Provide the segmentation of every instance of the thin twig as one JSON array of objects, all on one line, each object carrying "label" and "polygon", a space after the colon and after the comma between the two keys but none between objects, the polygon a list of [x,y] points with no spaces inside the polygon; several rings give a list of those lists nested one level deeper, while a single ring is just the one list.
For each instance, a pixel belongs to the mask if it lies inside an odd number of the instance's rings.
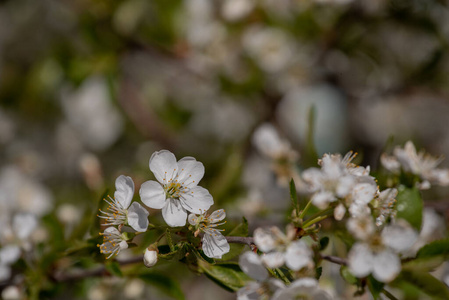
[{"label": "thin twig", "polygon": [[245,244],[250,245],[248,246],[254,245],[254,239],[253,237],[249,237],[231,236],[225,236],[225,237],[229,244],[230,243],[238,243]]},{"label": "thin twig", "polygon": [[339,257],[327,255],[323,255],[322,258],[323,259],[334,263],[337,264],[346,266],[347,265],[347,261],[344,259]]}]

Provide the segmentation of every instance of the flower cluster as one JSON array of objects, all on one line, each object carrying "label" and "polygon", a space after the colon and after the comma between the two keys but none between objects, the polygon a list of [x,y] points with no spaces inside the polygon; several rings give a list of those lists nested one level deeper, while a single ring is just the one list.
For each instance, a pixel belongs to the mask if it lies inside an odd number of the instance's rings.
[{"label": "flower cluster", "polygon": [[[207,190],[199,186],[198,183],[204,175],[204,165],[192,157],[185,157],[178,161],[172,153],[166,150],[154,152],[150,159],[149,166],[158,181],[146,181],[141,185],[140,192],[141,200],[147,206],[154,209],[162,209],[162,215],[166,223],[171,227],[186,226],[187,213],[191,212],[188,218],[189,222],[197,233],[202,232],[202,248],[205,255],[212,258],[221,258],[223,254],[229,252],[230,247],[226,239],[216,227],[226,222],[219,223],[226,217],[224,210],[218,210],[210,215],[205,214],[213,203],[213,198]],[[128,247],[128,234],[122,231],[122,226],[128,226],[137,232],[145,232],[149,226],[148,211],[135,201],[131,204],[134,193],[134,182],[130,177],[121,175],[116,180],[116,191],[113,198],[104,199],[108,206],[106,210],[100,210],[98,217],[105,220],[104,226],[109,226],[99,235],[103,235],[103,243],[98,245],[100,252],[106,254],[108,259]],[[149,248],[145,250],[144,261],[146,266],[153,266],[157,261],[157,249]]]},{"label": "flower cluster", "polygon": [[[109,226],[99,235],[103,235],[103,243],[100,245],[96,245],[100,248],[100,252],[108,255],[108,258],[119,253],[122,250],[128,247],[126,235],[121,233],[122,228],[124,225],[128,225],[137,232],[145,232],[148,226],[148,211],[135,201],[131,204],[134,194],[134,183],[131,177],[121,175],[115,180],[116,191],[113,198],[109,196],[103,200],[109,205],[105,211],[100,209],[100,213],[98,217],[105,220],[104,226]],[[112,226],[119,226],[117,228]]]},{"label": "flower cluster", "polygon": [[381,162],[385,169],[395,174],[399,174],[401,170],[406,173],[414,174],[420,178],[418,185],[421,189],[428,189],[433,184],[444,186],[449,186],[449,169],[441,169],[436,167],[442,162],[442,157],[434,157],[423,151],[417,152],[414,144],[410,141],[408,141],[403,148],[399,147],[396,147],[393,152],[393,156],[390,156],[384,153],[381,157]]}]

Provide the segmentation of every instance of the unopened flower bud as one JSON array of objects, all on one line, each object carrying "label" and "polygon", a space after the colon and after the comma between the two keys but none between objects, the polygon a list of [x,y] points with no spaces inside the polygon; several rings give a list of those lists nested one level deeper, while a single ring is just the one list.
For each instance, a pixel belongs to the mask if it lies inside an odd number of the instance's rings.
[{"label": "unopened flower bud", "polygon": [[150,268],[156,264],[158,259],[158,255],[157,250],[152,249],[152,247],[148,247],[150,248],[147,248],[144,254],[144,259],[143,259],[145,266]]}]

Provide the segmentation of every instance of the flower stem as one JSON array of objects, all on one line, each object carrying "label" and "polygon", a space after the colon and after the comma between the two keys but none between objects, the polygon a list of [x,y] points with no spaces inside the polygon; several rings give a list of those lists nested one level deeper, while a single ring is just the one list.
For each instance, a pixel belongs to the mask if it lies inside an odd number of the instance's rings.
[{"label": "flower stem", "polygon": [[275,269],[275,273],[277,273],[282,280],[286,283],[290,283],[291,282],[279,268],[277,268]]},{"label": "flower stem", "polygon": [[386,290],[384,289],[381,291],[388,299],[393,300],[398,300],[398,298],[397,298],[392,294]]},{"label": "flower stem", "polygon": [[302,211],[299,216],[300,219],[303,219],[306,214],[312,203],[312,200],[309,200],[309,201],[306,205]]},{"label": "flower stem", "polygon": [[333,211],[333,208],[331,207],[312,216],[308,221],[303,224],[302,228],[304,229],[326,218],[330,216]]}]

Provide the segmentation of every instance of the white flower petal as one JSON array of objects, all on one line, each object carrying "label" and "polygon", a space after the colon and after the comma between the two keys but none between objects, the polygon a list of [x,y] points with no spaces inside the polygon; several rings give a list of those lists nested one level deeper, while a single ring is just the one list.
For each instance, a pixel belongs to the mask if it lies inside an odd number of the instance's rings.
[{"label": "white flower petal", "polygon": [[197,225],[198,216],[197,215],[192,213],[193,214],[189,214],[188,219],[189,224],[193,225]]},{"label": "white flower petal", "polygon": [[212,232],[207,231],[204,235],[202,241],[202,248],[205,255],[211,258],[216,258],[221,259],[222,255],[223,255],[229,252],[230,248],[229,244],[224,236],[218,231]]},{"label": "white flower petal", "polygon": [[300,270],[300,269],[309,265],[313,265],[312,256],[313,254],[311,250],[308,246],[304,241],[298,240],[299,241],[292,242],[287,249],[285,254],[286,264],[289,268],[295,271]]},{"label": "white flower petal", "polygon": [[346,210],[345,206],[341,203],[334,209],[334,218],[338,221],[342,220],[346,212]]},{"label": "white flower petal", "polygon": [[177,176],[178,172],[178,165],[176,161],[176,158],[174,154],[167,150],[162,150],[154,153],[151,157],[149,163],[149,168],[154,174],[156,178],[159,182],[163,184],[167,184],[171,180]]},{"label": "white flower petal", "polygon": [[216,223],[221,221],[226,217],[226,213],[225,213],[224,209],[221,209],[214,211],[209,217],[211,223]]},{"label": "white flower petal", "polygon": [[162,209],[162,214],[165,221],[169,226],[173,227],[184,226],[186,223],[187,213],[185,209],[181,205],[179,200],[177,200],[169,198],[168,200],[167,198],[166,204]]},{"label": "white flower petal", "polygon": [[113,234],[121,235],[121,232],[116,228],[112,226],[111,227],[107,227],[104,231],[104,233]]},{"label": "white flower petal", "polygon": [[36,228],[38,223],[37,220],[36,216],[35,216],[31,214],[18,214],[14,216],[13,223],[13,229],[15,233],[19,239],[23,240],[27,239],[30,235]]},{"label": "white flower petal", "polygon": [[258,291],[260,290],[260,283],[256,282],[249,282],[246,286],[242,288],[237,291],[237,300],[260,300],[261,295],[260,295]]},{"label": "white flower petal", "polygon": [[402,220],[398,220],[396,224],[390,225],[385,227],[382,232],[382,240],[384,244],[390,247],[397,252],[402,252],[409,249],[413,244],[417,240],[418,236],[416,232],[406,221]]},{"label": "white flower petal", "polygon": [[158,209],[160,209],[165,206],[166,198],[165,192],[163,188],[158,182],[149,180],[145,182],[141,185],[140,192],[139,192],[142,202],[147,206],[151,208]]},{"label": "white flower petal", "polygon": [[268,252],[274,249],[276,244],[276,241],[270,229],[261,228],[257,228],[254,232],[254,241],[260,251],[264,252]]},{"label": "white flower petal", "polygon": [[354,176],[348,176],[350,175],[346,176],[343,176],[340,180],[339,178],[337,189],[336,187],[336,192],[337,196],[342,198],[347,196],[351,191],[355,183],[355,179]]},{"label": "white flower petal", "polygon": [[120,204],[123,209],[127,209],[130,205],[133,197],[134,195],[134,183],[131,177],[127,176],[121,175],[115,180],[116,191],[114,195],[116,201]]},{"label": "white flower petal", "polygon": [[368,203],[373,199],[375,195],[377,190],[377,186],[375,184],[365,183],[358,183],[354,188],[352,192],[352,198],[354,202],[363,203],[367,204]]},{"label": "white flower petal", "polygon": [[126,249],[128,248],[128,244],[127,242],[123,240],[124,241],[121,241],[119,245],[121,251],[122,250]]},{"label": "white flower petal", "polygon": [[19,247],[14,245],[6,245],[0,249],[0,265],[8,265],[12,264],[18,260],[21,254],[21,252]]},{"label": "white flower petal", "polygon": [[10,267],[6,265],[1,265],[0,263],[0,282],[5,281],[9,279],[11,275],[11,269]]},{"label": "white flower petal", "polygon": [[330,202],[333,202],[337,200],[335,196],[331,192],[327,191],[316,192],[312,197],[312,203],[316,206],[321,209],[323,209],[327,208]]},{"label": "white flower petal", "polygon": [[198,186],[185,192],[180,195],[180,202],[184,208],[186,210],[197,214],[201,214],[208,210],[214,202],[212,197],[208,190],[204,188]]},{"label": "white flower petal", "polygon": [[375,254],[373,261],[373,277],[382,282],[390,282],[400,273],[401,269],[401,265],[399,257],[394,253],[388,250],[381,251],[382,252]]},{"label": "white flower petal", "polygon": [[239,257],[239,264],[242,270],[249,276],[254,279],[259,281],[263,281],[268,278],[268,272],[266,269],[263,265],[260,257],[256,254],[250,251],[248,251],[244,253]]},{"label": "white flower petal", "polygon": [[373,254],[371,250],[368,245],[361,243],[356,243],[351,249],[348,255],[348,266],[350,271],[354,276],[359,277],[364,277],[371,273],[373,269]]},{"label": "white flower petal", "polygon": [[200,162],[196,161],[196,159],[192,157],[185,157],[178,161],[178,176],[177,180],[184,186],[191,188],[195,187],[202,178],[203,178],[205,171],[204,165]]},{"label": "white flower petal", "polygon": [[262,262],[269,268],[277,268],[282,266],[283,265],[285,261],[284,254],[280,252],[270,252],[272,253],[263,254],[261,257]]},{"label": "white flower petal", "polygon": [[149,224],[148,219],[149,212],[138,203],[137,202],[133,202],[128,211],[128,223],[132,228],[138,232],[143,232],[147,230],[148,224]]},{"label": "white flower petal", "polygon": [[266,156],[274,159],[278,157],[281,152],[282,154],[283,148],[283,142],[280,137],[275,127],[269,123],[264,123],[256,129],[253,135],[252,140],[253,144],[260,152]]}]

